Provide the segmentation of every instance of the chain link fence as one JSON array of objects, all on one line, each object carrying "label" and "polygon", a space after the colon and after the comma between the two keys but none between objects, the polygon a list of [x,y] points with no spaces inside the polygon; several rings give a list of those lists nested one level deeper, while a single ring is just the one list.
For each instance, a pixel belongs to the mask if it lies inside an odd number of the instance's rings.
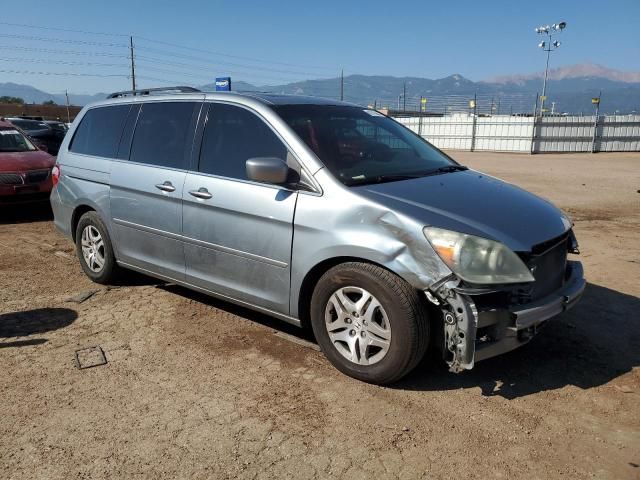
[{"label": "chain link fence", "polygon": [[406,102],[402,95],[394,99],[376,99],[371,106],[375,108],[387,110],[395,115],[410,115],[416,112],[420,112],[432,115],[448,115],[456,113],[465,113],[474,112],[478,115],[512,115],[533,116],[536,105],[536,94],[502,94],[498,95],[484,94],[475,95],[461,95],[417,96],[407,97]]}]

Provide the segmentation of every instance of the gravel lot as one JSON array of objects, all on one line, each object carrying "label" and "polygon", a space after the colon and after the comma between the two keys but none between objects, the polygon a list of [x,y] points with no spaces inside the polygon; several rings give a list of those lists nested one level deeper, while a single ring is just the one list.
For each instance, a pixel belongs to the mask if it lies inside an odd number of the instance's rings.
[{"label": "gravel lot", "polygon": [[[132,273],[113,289],[92,284],[81,272],[72,244],[55,231],[47,208],[0,210],[0,473],[3,479],[138,478],[511,478],[640,479],[640,154],[573,154],[540,156],[452,152],[462,163],[512,182],[550,199],[573,217],[589,284],[581,304],[549,324],[526,348],[480,363],[473,371],[455,375],[426,364],[391,389],[367,385],[339,374],[320,353],[274,334],[279,331],[301,336],[297,330],[270,318]],[[100,345],[109,363],[83,370],[75,368],[75,350]],[[64,300],[90,289],[98,292],[81,304]]]}]

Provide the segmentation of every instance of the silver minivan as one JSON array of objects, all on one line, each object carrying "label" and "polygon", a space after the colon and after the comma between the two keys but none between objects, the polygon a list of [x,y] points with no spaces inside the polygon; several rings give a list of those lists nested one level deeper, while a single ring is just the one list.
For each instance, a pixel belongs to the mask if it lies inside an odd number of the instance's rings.
[{"label": "silver minivan", "polygon": [[109,283],[121,268],[131,269],[270,314],[292,324],[311,327],[324,354],[343,373],[368,382],[383,384],[397,381],[415,367],[430,349],[442,356],[453,373],[473,368],[475,362],[515,349],[529,341],[546,321],[574,305],[586,287],[581,264],[567,257],[579,252],[570,220],[552,204],[513,185],[461,165],[402,125],[377,111],[350,104],[315,98],[254,93],[204,93],[180,86],[172,89],[114,93],[105,101],[86,106],[74,122],[61,147],[53,173],[55,186],[50,196],[57,228],[74,241],[82,268],[94,282]]}]

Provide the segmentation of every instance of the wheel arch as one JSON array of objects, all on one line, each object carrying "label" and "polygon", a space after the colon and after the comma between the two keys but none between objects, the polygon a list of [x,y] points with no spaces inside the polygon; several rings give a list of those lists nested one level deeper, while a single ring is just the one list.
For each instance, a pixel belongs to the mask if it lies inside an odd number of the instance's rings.
[{"label": "wheel arch", "polygon": [[384,265],[366,258],[354,256],[339,256],[322,260],[311,268],[304,277],[300,286],[297,305],[298,311],[298,316],[302,327],[310,331],[311,330],[310,315],[310,310],[311,298],[316,285],[320,278],[330,269],[338,265],[351,262],[357,262],[375,265],[388,271],[401,278],[403,277]]},{"label": "wheel arch", "polygon": [[71,232],[72,238],[75,243],[76,239],[76,230],[81,217],[86,213],[92,211],[98,211],[93,206],[86,204],[80,204],[74,208],[71,218]]}]

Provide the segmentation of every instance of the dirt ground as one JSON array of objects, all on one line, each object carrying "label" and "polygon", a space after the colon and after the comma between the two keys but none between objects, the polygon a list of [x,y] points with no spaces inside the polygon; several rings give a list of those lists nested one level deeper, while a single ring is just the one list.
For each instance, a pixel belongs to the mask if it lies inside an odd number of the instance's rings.
[{"label": "dirt ground", "polygon": [[[3,210],[0,227],[0,479],[169,478],[371,478],[640,479],[640,154],[513,155],[451,152],[462,163],[518,184],[555,202],[573,217],[589,284],[581,304],[553,321],[527,347],[478,364],[474,370],[459,375],[425,364],[399,384],[386,388],[364,384],[341,375],[316,351],[275,335],[279,331],[301,336],[295,328],[243,309],[135,274],[110,289],[93,284],[82,274],[72,244],[55,231],[47,208]],[[75,367],[75,350],[100,345],[106,354],[108,364],[81,370]],[[65,301],[68,297],[93,289],[98,291],[82,304]]]}]

